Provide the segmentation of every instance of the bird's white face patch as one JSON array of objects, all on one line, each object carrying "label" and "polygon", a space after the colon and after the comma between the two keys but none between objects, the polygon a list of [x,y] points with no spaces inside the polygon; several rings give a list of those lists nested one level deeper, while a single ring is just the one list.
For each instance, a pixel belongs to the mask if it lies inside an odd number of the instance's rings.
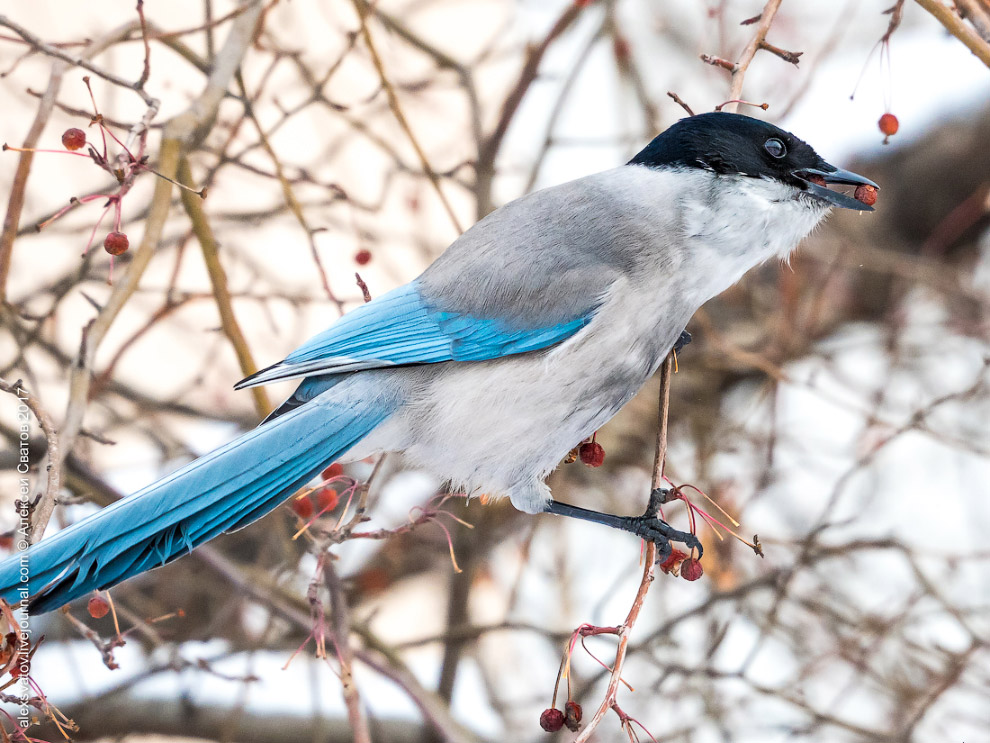
[{"label": "bird's white face patch", "polygon": [[740,175],[719,175],[702,171],[695,174],[681,172],[678,177],[702,181],[686,192],[683,198],[685,237],[690,240],[706,242],[715,247],[724,247],[726,258],[738,253],[748,254],[752,266],[774,256],[786,257],[795,246],[817,226],[829,211],[827,205],[807,197],[801,189],[770,178],[756,178]]}]

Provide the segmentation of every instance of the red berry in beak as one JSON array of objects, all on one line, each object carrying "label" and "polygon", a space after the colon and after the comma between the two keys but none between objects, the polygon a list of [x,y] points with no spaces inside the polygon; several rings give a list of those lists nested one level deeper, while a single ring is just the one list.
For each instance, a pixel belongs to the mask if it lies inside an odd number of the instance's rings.
[{"label": "red berry in beak", "polygon": [[875,204],[877,200],[877,190],[872,186],[864,184],[857,187],[854,194],[854,198],[868,206],[871,206]]}]

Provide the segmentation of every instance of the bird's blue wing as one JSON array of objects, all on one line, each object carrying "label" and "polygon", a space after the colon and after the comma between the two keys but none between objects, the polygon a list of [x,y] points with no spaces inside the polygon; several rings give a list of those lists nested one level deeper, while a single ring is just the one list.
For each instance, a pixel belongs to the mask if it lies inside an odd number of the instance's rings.
[{"label": "bird's blue wing", "polygon": [[590,321],[593,311],[544,327],[520,327],[497,319],[476,317],[431,306],[421,294],[416,280],[357,308],[289,354],[284,360],[245,379],[237,385],[238,389],[284,379],[402,365],[457,361],[477,361],[542,349],[567,339]]}]

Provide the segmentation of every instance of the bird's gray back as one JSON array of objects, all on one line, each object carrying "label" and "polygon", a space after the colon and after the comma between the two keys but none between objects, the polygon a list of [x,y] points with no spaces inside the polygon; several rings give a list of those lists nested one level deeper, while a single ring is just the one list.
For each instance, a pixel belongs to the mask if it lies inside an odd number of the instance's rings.
[{"label": "bird's gray back", "polygon": [[439,310],[462,312],[478,318],[496,317],[508,324],[523,328],[564,322],[586,314],[596,307],[618,277],[633,274],[645,255],[658,248],[658,238],[673,215],[660,214],[659,204],[645,212],[644,194],[639,189],[628,165],[523,196],[487,216],[458,238],[418,280],[424,298]]}]

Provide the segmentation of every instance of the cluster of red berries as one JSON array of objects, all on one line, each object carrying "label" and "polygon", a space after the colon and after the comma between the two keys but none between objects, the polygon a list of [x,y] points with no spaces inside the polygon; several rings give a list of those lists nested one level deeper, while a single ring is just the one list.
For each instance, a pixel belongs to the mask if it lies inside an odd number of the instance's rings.
[{"label": "cluster of red berries", "polygon": [[[129,240],[125,233],[118,231],[111,231],[104,239],[104,249],[112,256],[120,256],[129,249]],[[77,128],[69,128],[62,134],[61,141],[66,150],[77,151],[87,145],[86,133],[82,130]]]},{"label": "cluster of red berries", "polygon": [[540,718],[540,724],[543,729],[548,732],[556,732],[565,726],[571,731],[575,732],[579,729],[582,718],[583,712],[580,704],[569,699],[564,706],[564,712],[553,707],[544,710]]},{"label": "cluster of red berries", "polygon": [[[290,503],[290,507],[299,518],[307,521],[317,514],[323,514],[335,509],[339,501],[339,493],[328,483],[315,491],[306,493],[293,499]],[[323,470],[320,477],[326,482],[342,475],[343,467],[338,463],[333,463]]]},{"label": "cluster of red berries", "polygon": [[659,569],[666,574],[675,574],[688,581],[695,581],[699,579],[703,576],[704,572],[703,568],[699,560],[689,556],[681,550],[674,548],[663,562],[658,565]]}]

